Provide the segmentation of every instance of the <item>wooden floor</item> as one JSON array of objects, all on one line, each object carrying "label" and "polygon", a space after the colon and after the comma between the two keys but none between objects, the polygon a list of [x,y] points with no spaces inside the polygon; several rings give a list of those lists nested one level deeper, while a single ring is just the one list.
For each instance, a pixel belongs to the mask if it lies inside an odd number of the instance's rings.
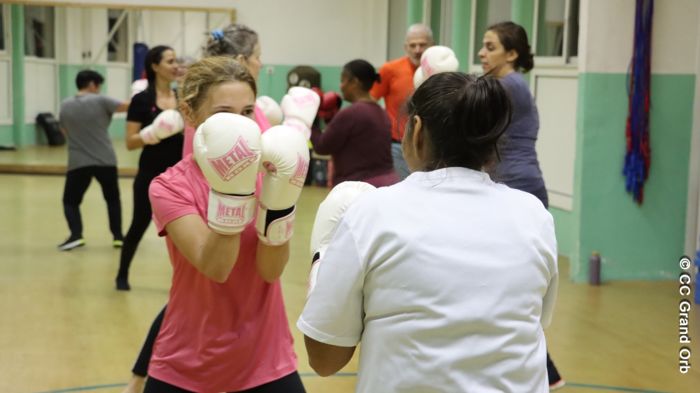
[{"label": "wooden floor", "polygon": [[[54,247],[68,235],[61,204],[63,177],[54,175],[0,174],[0,393],[77,392],[120,392],[130,374],[130,368],[152,319],[166,302],[171,271],[163,241],[150,226],[133,263],[130,292],[115,292],[113,283],[120,251],[112,249],[105,205],[98,186],[93,182],[82,205],[87,247],[69,252],[60,252]],[[547,331],[549,349],[568,385],[560,392],[700,392],[700,317],[694,308],[691,330],[692,369],[689,375],[681,375],[678,370],[679,296],[677,282],[611,282],[597,288],[567,281],[568,262],[562,258],[560,265],[563,278],[553,325]],[[307,365],[302,337],[293,325],[303,306],[309,264],[308,243],[315,210],[328,190],[309,186],[304,190],[300,203],[291,261],[282,279],[286,304],[302,375],[308,392],[354,392],[356,364],[355,359],[338,377],[318,378]],[[0,171],[62,172],[66,148],[39,147],[15,152],[0,151]],[[120,178],[125,231],[130,221],[132,178]],[[139,154],[118,150],[123,174],[132,173]]]}]

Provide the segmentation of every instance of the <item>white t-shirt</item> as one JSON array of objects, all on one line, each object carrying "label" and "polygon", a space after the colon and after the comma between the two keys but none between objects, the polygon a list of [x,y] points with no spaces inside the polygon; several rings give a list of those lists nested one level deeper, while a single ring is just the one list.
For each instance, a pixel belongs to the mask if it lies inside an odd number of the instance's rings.
[{"label": "white t-shirt", "polygon": [[549,324],[557,290],[556,242],[552,217],[535,196],[492,182],[485,173],[462,168],[448,168],[429,172],[416,172],[399,184],[369,192],[348,209],[320,263],[317,282],[297,323],[298,328],[307,336],[327,344],[350,347],[362,342],[356,392],[548,392],[544,328]]}]

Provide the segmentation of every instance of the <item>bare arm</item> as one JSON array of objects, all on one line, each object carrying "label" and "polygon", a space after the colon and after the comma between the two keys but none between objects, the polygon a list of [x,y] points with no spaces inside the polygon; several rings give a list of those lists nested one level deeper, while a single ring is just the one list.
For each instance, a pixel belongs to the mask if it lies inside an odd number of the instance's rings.
[{"label": "bare arm", "polygon": [[289,242],[286,243],[280,246],[271,246],[258,242],[256,258],[256,264],[257,270],[260,275],[266,282],[270,283],[278,279],[282,274],[289,259]]},{"label": "bare arm", "polygon": [[228,278],[237,260],[240,248],[240,234],[232,235],[221,235],[211,230],[199,215],[185,215],[168,223],[165,227],[170,237],[178,249],[196,269],[211,280],[222,283]]},{"label": "bare arm", "polygon": [[126,126],[126,146],[128,150],[133,150],[141,148],[145,145],[139,134],[140,129],[141,131],[141,123],[139,122],[127,121]]},{"label": "bare arm", "polygon": [[349,347],[343,347],[326,344],[315,340],[305,335],[304,340],[309,360],[309,364],[316,373],[323,377],[333,375],[344,367],[350,361],[357,346]]},{"label": "bare arm", "polygon": [[124,112],[126,112],[127,111],[130,104],[130,101],[124,101],[116,108],[115,113]]}]

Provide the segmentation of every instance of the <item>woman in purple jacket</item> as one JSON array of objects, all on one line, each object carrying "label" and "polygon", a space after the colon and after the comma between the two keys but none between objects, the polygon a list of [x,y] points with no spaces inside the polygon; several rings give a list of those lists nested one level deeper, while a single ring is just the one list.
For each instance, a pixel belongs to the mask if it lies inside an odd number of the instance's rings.
[{"label": "woman in purple jacket", "polygon": [[[533,194],[548,208],[548,196],[535,148],[539,127],[539,118],[536,104],[522,73],[526,73],[534,67],[533,55],[530,49],[527,34],[523,27],[512,22],[501,22],[488,27],[483,39],[483,47],[478,51],[484,72],[497,77],[510,96],[512,107],[512,119],[499,147],[500,161],[494,170],[493,176],[494,180],[505,184],[512,188],[521,190]],[[547,366],[550,390],[559,388],[566,384],[547,353]]]}]

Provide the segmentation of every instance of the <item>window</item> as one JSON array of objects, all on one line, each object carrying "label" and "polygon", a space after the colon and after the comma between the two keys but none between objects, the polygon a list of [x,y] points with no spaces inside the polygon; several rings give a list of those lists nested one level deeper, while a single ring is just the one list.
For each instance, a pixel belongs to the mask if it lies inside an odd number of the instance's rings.
[{"label": "window", "polygon": [[539,0],[537,3],[537,35],[535,49],[535,55],[545,57],[563,57],[566,59],[577,56],[578,32],[578,22],[579,0]]},{"label": "window", "polygon": [[127,11],[123,10],[109,9],[108,12],[108,29],[107,34],[113,33],[108,44],[108,61],[113,62],[128,62],[128,24]]},{"label": "window", "polygon": [[482,46],[482,38],[488,26],[499,22],[511,20],[511,16],[512,0],[480,0],[476,2],[475,35],[474,34],[473,59],[474,64],[480,64],[478,53]]},{"label": "window", "polygon": [[25,6],[25,55],[43,58],[55,58],[55,34],[54,29],[55,23],[54,8],[47,6]]},{"label": "window", "polygon": [[568,19],[567,28],[568,36],[567,38],[568,44],[567,43],[568,53],[563,54],[568,58],[573,57],[578,57],[578,44],[579,22],[579,11],[580,5],[579,0],[570,0],[569,5]]},{"label": "window", "polygon": [[4,17],[5,19],[4,5],[0,3],[0,51],[2,51],[6,50],[5,43],[5,24]]}]

